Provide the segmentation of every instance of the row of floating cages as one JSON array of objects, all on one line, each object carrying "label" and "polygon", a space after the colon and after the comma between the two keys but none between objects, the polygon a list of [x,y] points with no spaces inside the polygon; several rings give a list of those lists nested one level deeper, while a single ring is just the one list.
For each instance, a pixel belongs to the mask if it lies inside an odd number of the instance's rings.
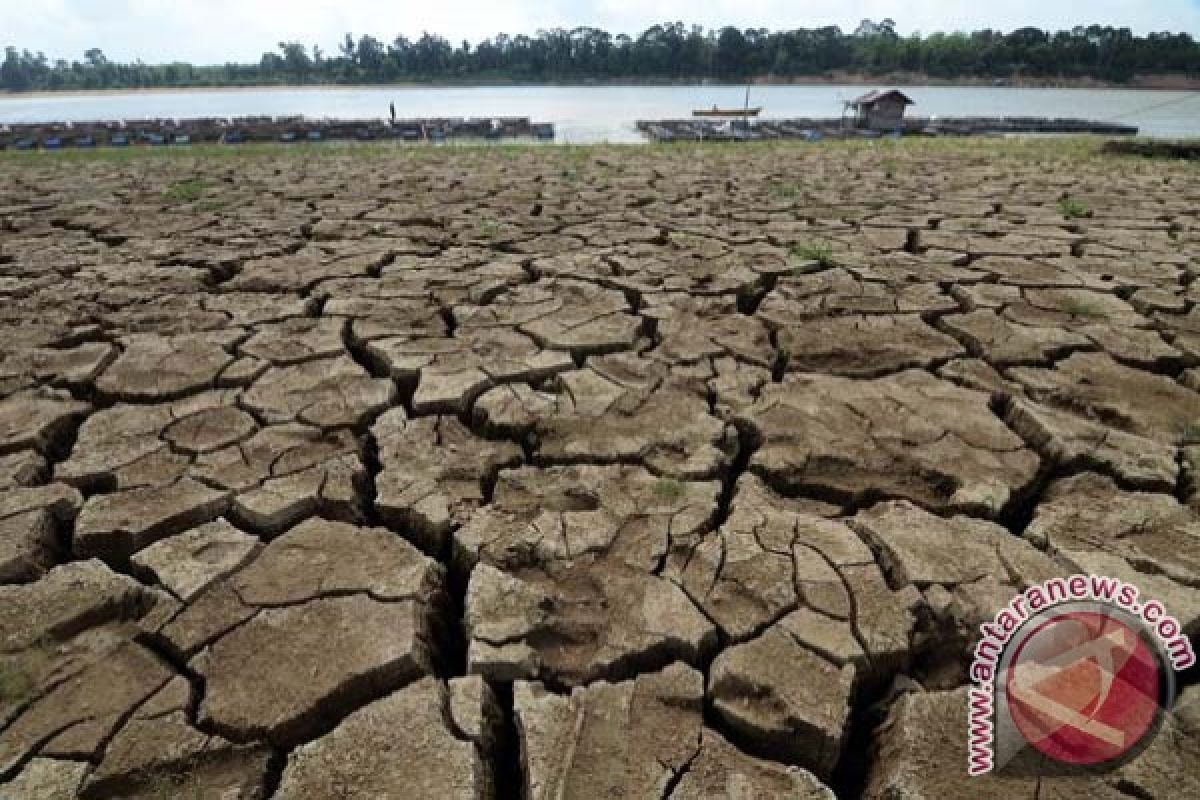
[{"label": "row of floating cages", "polygon": [[139,143],[154,146],[177,145],[191,145],[192,137],[187,134],[167,134],[146,132],[134,135],[122,133],[115,133],[105,139],[89,134],[74,136],[53,135],[44,137],[20,137],[8,142],[0,139],[0,150],[7,148],[17,151],[29,151],[39,149],[50,151],[72,148],[81,149],[93,149],[99,146],[122,148]]},{"label": "row of floating cages", "polygon": [[837,136],[841,133],[823,126],[812,125],[810,120],[745,120],[741,119],[720,121],[689,119],[683,120],[639,121],[636,127],[641,133],[658,142],[690,141],[752,141],[782,139],[792,139],[816,142],[828,137]]},{"label": "row of floating cages", "polygon": [[844,125],[840,119],[794,119],[724,120],[683,119],[639,121],[636,128],[652,140],[660,142],[689,141],[746,141],[786,139],[812,141],[823,139],[861,139],[898,138],[902,136],[979,136],[1013,134],[1064,134],[1135,135],[1138,129],[1132,126],[1083,119],[1020,117],[982,117],[907,118],[892,126],[858,127]]},{"label": "row of floating cages", "polygon": [[555,139],[553,123],[531,123],[528,118],[447,118],[397,121],[390,124],[381,120],[311,120],[300,117],[243,117],[234,119],[214,118],[192,119],[150,119],[77,123],[19,124],[0,126],[0,149],[29,150],[39,149],[92,148],[99,146],[127,147],[139,144],[157,146],[202,143],[242,144],[252,142],[273,142],[292,143],[343,140],[369,141],[391,139],[440,143],[456,137],[469,137],[493,140],[505,138],[530,137],[543,141]]},{"label": "row of floating cages", "polygon": [[121,148],[137,145],[163,146],[191,144],[199,139],[195,128],[153,124],[147,125],[142,121],[127,121],[45,125],[25,124],[0,126],[0,149],[25,150],[60,150],[69,148],[90,149],[102,146]]}]

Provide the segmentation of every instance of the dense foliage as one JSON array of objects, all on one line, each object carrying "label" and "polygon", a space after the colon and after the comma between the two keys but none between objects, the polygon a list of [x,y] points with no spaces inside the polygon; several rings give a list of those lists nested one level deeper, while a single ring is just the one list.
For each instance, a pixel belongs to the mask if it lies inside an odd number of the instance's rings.
[{"label": "dense foliage", "polygon": [[1092,78],[1120,82],[1139,74],[1179,73],[1200,76],[1200,45],[1187,34],[1153,33],[1139,38],[1128,29],[1092,25],[1054,33],[1026,27],[1007,33],[990,30],[962,33],[899,36],[891,19],[876,23],[866,20],[850,34],[837,27],[784,31],[688,28],[681,23],[656,25],[635,38],[587,27],[541,31],[534,36],[502,34],[474,45],[464,41],[456,47],[443,37],[427,34],[414,41],[400,36],[389,44],[368,35],[357,38],[348,33],[335,55],[295,42],[280,42],[278,51],[265,53],[259,63],[199,66],[183,63],[156,65],[111,63],[98,48],[86,51],[83,62],[49,61],[43,54],[8,46],[0,71],[0,87],[12,90],[176,86],[332,83],[350,84],[401,81],[486,81],[671,80],[817,76],[838,71],[877,75],[900,72],[923,73],[936,78]]}]

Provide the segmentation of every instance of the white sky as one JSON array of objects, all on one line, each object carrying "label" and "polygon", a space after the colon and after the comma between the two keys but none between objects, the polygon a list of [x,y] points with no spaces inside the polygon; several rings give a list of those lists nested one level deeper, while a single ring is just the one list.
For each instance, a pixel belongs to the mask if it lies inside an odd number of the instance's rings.
[{"label": "white sky", "polygon": [[689,24],[787,29],[835,24],[851,31],[862,18],[894,18],[901,33],[993,28],[1007,30],[1028,25],[1057,29],[1092,23],[1131,27],[1138,33],[1166,30],[1200,35],[1200,0],[1010,0],[1001,4],[975,0],[601,0],[260,0],[0,0],[0,44],[44,51],[51,58],[80,59],[87,48],[99,46],[110,59],[125,61],[140,58],[152,64],[175,58],[196,63],[254,62],[281,40],[298,40],[333,53],[345,32],[369,33],[388,43],[399,33],[414,38],[427,29],[457,42],[464,38],[474,42],[497,33],[533,33],[540,28],[592,25],[613,32],[637,33],[656,23],[679,20]]}]

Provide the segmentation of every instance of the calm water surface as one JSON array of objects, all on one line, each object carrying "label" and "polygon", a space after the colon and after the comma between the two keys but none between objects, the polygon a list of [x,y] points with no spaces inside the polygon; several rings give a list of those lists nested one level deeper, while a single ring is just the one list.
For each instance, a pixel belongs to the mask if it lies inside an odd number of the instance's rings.
[{"label": "calm water surface", "polygon": [[[687,117],[693,107],[742,106],[744,87],[681,87],[310,88],[50,95],[0,97],[0,123],[143,118],[222,117],[255,115],[351,118],[387,117],[389,103],[394,102],[400,117],[461,117],[524,116],[556,124],[559,140],[576,143],[642,141],[634,129],[635,120]],[[923,116],[1024,116],[1075,117],[1137,125],[1143,135],[1169,137],[1200,136],[1200,92],[1127,90],[981,88],[971,87],[916,87],[903,89],[917,102],[912,114]],[[834,86],[809,87],[769,86],[752,88],[750,104],[763,106],[765,117],[837,117],[843,100],[866,92],[866,87]]]}]

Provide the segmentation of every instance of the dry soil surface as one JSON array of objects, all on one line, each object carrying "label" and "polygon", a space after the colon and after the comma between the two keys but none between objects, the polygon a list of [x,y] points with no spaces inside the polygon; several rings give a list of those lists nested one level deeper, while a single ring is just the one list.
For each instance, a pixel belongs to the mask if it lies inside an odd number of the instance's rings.
[{"label": "dry soil surface", "polygon": [[1085,779],[965,777],[965,671],[978,628],[1019,589],[1052,576],[1096,569],[1137,583],[1200,633],[1200,285],[1200,176],[1195,167],[1092,157],[1069,145],[981,144],[590,149],[331,149],[109,158],[0,160],[0,797],[11,800],[74,798],[723,798],[1200,797],[1200,717],[1193,674],[1183,676],[1181,709],[1151,749],[1117,771]]}]

